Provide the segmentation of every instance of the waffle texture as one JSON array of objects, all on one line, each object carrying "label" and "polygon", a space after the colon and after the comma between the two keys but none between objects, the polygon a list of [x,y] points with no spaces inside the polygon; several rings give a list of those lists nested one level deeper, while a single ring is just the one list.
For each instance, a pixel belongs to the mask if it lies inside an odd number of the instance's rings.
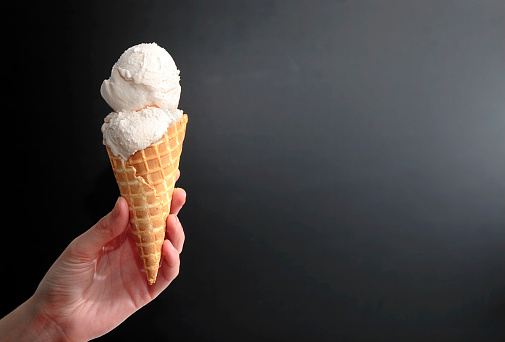
[{"label": "waffle texture", "polygon": [[131,229],[141,257],[143,261],[148,283],[152,285],[156,280],[161,258],[161,252],[166,230],[166,220],[169,214],[172,197],[188,118],[186,114],[175,124],[170,126],[167,131],[160,140],[130,156],[126,161],[119,156],[115,157],[107,146],[108,153],[121,196],[125,198],[129,205]]}]

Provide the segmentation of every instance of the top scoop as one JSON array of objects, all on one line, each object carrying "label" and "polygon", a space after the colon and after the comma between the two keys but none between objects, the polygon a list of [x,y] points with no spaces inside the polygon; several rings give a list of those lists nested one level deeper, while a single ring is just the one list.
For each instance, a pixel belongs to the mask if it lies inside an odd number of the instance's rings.
[{"label": "top scoop", "polygon": [[155,106],[168,109],[176,109],[179,102],[181,90],[179,72],[173,59],[166,50],[155,43],[149,44],[140,44],[127,49],[113,66],[110,78],[102,83],[101,94],[105,100],[116,112],[123,111],[139,110],[148,106]]},{"label": "top scoop", "polygon": [[106,117],[102,126],[103,142],[112,152],[116,156],[120,156],[125,160],[138,151],[142,150],[159,140],[171,125],[179,121],[182,116],[182,111],[177,109],[181,92],[179,72],[173,59],[166,50],[155,43],[149,44],[139,44],[126,50],[112,68],[111,77],[103,82],[100,91],[103,99],[115,110]]}]

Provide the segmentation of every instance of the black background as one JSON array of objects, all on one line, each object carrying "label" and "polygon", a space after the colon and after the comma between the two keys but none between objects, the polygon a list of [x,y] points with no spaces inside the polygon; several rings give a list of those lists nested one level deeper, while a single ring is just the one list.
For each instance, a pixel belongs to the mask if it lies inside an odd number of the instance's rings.
[{"label": "black background", "polygon": [[153,41],[169,50],[181,72],[182,95],[180,106],[190,117],[181,163],[182,177],[177,185],[186,189],[189,198],[180,215],[187,236],[179,278],[158,298],[100,341],[143,339],[193,341],[433,341],[500,340],[504,337],[505,315],[505,133],[505,4],[501,1],[438,0],[332,1],[284,1],[90,1],[4,5],[2,60],[2,183],[4,191],[2,264],[4,289],[0,315],[8,313],[32,294],[41,278],[68,243],[110,210],[119,194],[102,141],[100,127],[109,110],[98,91],[120,54],[131,45]]}]

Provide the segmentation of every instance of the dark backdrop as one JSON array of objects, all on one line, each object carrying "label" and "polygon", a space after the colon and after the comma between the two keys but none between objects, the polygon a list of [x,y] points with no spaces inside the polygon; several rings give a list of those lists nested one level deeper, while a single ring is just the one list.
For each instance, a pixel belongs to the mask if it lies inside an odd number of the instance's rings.
[{"label": "dark backdrop", "polygon": [[2,165],[5,190],[2,257],[4,290],[0,314],[4,315],[31,295],[43,275],[68,243],[111,209],[118,193],[99,129],[109,110],[98,91],[121,52],[135,44],[155,41],[170,52],[181,71],[182,96],[180,106],[190,117],[181,163],[182,176],[178,185],[187,189],[188,201],[180,215],[187,236],[180,275],[164,294],[100,340],[105,341],[143,339],[193,341],[427,341],[502,340],[505,326],[505,119],[505,4],[501,1],[439,0],[419,1],[282,1],[82,1],[59,4],[44,2],[4,6],[2,60]]}]

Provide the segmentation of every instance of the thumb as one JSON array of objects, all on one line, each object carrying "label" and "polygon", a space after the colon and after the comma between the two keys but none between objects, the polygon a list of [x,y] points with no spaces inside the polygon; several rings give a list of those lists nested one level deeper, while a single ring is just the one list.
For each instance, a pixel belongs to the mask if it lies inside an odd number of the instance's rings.
[{"label": "thumb", "polygon": [[128,205],[125,199],[121,197],[119,197],[112,211],[102,218],[93,226],[74,240],[74,251],[84,257],[88,257],[92,258],[110,241],[124,232],[128,225],[129,214]]}]

